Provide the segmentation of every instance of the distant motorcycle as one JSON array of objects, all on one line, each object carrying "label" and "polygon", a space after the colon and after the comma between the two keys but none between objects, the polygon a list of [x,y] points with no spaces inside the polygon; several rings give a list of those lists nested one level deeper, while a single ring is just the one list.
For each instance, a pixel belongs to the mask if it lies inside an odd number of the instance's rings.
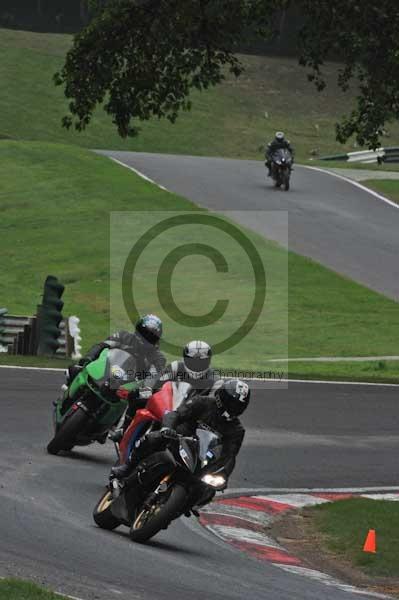
[{"label": "distant motorcycle", "polygon": [[136,364],[132,355],[122,349],[104,349],[98,358],[84,367],[68,386],[63,386],[63,393],[54,404],[54,436],[47,446],[47,451],[51,454],[57,454],[61,451],[70,451],[75,445],[84,446],[96,441],[104,444],[110,429],[118,423],[126,408],[129,393],[140,385],[134,379]]},{"label": "distant motorcycle", "polygon": [[[144,543],[183,514],[189,514],[194,505],[201,499],[206,500],[214,495],[214,491],[224,489],[226,482],[225,477],[211,466],[222,454],[222,441],[216,433],[199,427],[193,437],[178,436],[164,439],[164,450],[158,451],[142,460],[130,476],[121,483],[117,479],[113,479],[93,511],[94,522],[103,529],[113,530],[121,524],[130,528],[130,536],[133,541]],[[129,451],[126,446],[127,439],[129,449],[143,430],[151,431],[150,435],[165,436],[156,429],[165,410],[174,409],[187,395],[186,390],[179,390],[177,386],[187,386],[187,384],[164,383],[163,388],[151,397],[146,408],[136,413],[136,426],[131,429],[136,433],[128,436],[121,446],[125,459]]]},{"label": "distant motorcycle", "polygon": [[287,192],[290,188],[290,178],[292,169],[293,159],[291,154],[288,149],[278,149],[271,157],[271,175],[275,183],[275,188],[281,188],[282,185]]}]

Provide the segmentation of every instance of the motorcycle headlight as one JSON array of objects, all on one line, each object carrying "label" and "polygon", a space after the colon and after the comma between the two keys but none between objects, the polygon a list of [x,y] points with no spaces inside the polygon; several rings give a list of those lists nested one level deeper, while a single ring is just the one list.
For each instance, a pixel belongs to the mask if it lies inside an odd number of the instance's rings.
[{"label": "motorcycle headlight", "polygon": [[219,475],[206,474],[202,479],[203,482],[208,485],[215,488],[221,488],[225,486],[226,482],[225,476]]}]

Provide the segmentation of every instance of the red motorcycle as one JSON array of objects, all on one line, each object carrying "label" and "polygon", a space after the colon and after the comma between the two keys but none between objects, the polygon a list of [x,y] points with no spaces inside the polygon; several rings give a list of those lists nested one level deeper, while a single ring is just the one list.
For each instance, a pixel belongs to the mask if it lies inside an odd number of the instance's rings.
[{"label": "red motorcycle", "polygon": [[[93,511],[93,519],[100,528],[111,530],[121,525],[129,526],[131,539],[136,542],[145,542],[161,530],[167,528],[171,522],[183,514],[189,515],[195,504],[202,504],[212,497],[216,491],[225,489],[226,481],[221,468],[213,469],[213,463],[220,458],[222,450],[222,442],[217,433],[202,428],[199,424],[193,437],[178,436],[166,442],[166,448],[153,454],[140,462],[136,469],[121,483],[116,478],[112,480]],[[133,421],[125,433],[117,450],[120,462],[126,462],[134,448],[135,442],[146,433],[158,429],[166,411],[175,410],[187,397],[191,389],[190,385],[185,383],[166,382],[161,390],[150,397],[145,408],[137,411]]]},{"label": "red motorcycle", "polygon": [[183,382],[166,382],[159,391],[152,395],[148,400],[145,408],[137,410],[133,420],[127,429],[117,449],[120,463],[125,463],[133,450],[135,442],[146,433],[158,429],[163,417],[166,412],[176,410],[188,394],[191,388],[190,384]]}]

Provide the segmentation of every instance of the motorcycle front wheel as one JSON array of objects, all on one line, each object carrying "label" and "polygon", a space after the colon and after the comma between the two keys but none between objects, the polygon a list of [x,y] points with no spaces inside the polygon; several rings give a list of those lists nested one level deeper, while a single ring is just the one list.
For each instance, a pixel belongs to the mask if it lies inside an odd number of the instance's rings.
[{"label": "motorcycle front wheel", "polygon": [[180,515],[186,503],[187,495],[185,488],[181,485],[177,484],[170,489],[170,491],[160,495],[156,502],[150,506],[139,509],[135,520],[131,526],[130,531],[130,536],[133,541],[140,543],[146,542],[161,530],[167,528],[171,521]]},{"label": "motorcycle front wheel", "polygon": [[75,445],[78,434],[84,430],[87,424],[89,417],[83,409],[79,408],[69,416],[61,425],[52,439],[47,446],[48,453],[55,455],[63,450],[68,451]]},{"label": "motorcycle front wheel", "polygon": [[101,498],[97,504],[93,512],[93,518],[97,525],[102,528],[108,530],[112,530],[120,525],[120,521],[112,514],[111,509],[113,499],[111,491],[107,489],[105,493]]}]

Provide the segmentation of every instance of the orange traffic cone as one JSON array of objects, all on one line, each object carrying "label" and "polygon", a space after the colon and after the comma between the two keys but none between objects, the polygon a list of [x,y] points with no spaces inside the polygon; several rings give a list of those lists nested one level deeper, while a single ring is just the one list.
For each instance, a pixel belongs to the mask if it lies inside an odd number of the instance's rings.
[{"label": "orange traffic cone", "polygon": [[372,553],[376,553],[376,533],[374,529],[370,529],[368,532],[363,548],[364,553],[365,552]]}]

